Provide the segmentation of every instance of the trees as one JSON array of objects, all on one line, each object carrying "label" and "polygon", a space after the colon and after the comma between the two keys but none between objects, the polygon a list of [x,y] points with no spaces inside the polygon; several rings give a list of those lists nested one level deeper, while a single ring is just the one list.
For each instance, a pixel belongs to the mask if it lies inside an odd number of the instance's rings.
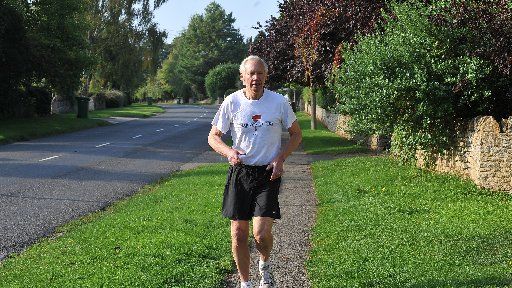
[{"label": "trees", "polygon": [[231,62],[238,63],[242,60],[246,53],[247,47],[239,30],[233,27],[235,20],[231,13],[226,13],[224,9],[217,2],[212,2],[206,7],[204,15],[193,15],[186,30],[174,39],[170,53],[162,68],[163,73],[175,92],[181,97],[187,99],[191,96],[199,98],[204,98],[206,93],[205,86],[205,78],[209,70],[221,63],[227,63]]},{"label": "trees", "polygon": [[20,93],[19,89],[22,82],[29,74],[29,50],[24,48],[28,46],[28,41],[24,24],[24,18],[22,12],[14,6],[4,2],[0,2],[0,95],[0,119],[3,118],[13,116],[14,112],[15,103],[19,102]]},{"label": "trees", "polygon": [[24,24],[25,20],[21,11],[14,6],[4,2],[0,2],[0,67],[3,67],[0,70],[0,100],[19,86],[22,80],[27,77],[29,61],[29,51],[25,48],[29,45]]},{"label": "trees", "polygon": [[[375,1],[365,0],[361,1],[351,0],[347,1],[327,0],[287,0],[279,5],[280,14],[279,18],[272,18],[256,38],[251,48],[251,53],[260,56],[268,62],[270,73],[269,81],[271,85],[293,82],[302,84],[311,88],[324,86],[333,67],[341,64],[342,54],[344,45],[351,45],[355,43],[355,35],[360,34],[365,35],[371,33],[381,19],[381,10],[386,7],[384,0]],[[312,129],[316,129],[316,96],[313,92],[311,99],[312,111]]]},{"label": "trees", "polygon": [[362,1],[310,0],[287,0],[279,5],[280,18],[271,18],[255,40],[250,49],[252,53],[260,56],[268,62],[269,68],[272,72],[269,78],[270,82],[274,84],[290,82],[300,83],[304,85],[323,86],[331,71],[333,66],[341,64],[343,45],[350,45],[356,42],[355,36],[359,34],[366,35],[372,33],[377,25],[382,19],[381,10],[386,9],[385,1],[372,1],[366,0]]},{"label": "trees", "polygon": [[87,23],[82,21],[86,11],[82,1],[64,0],[41,0],[37,1],[32,1],[27,16],[28,35],[30,43],[30,48],[32,55],[31,63],[33,72],[36,79],[44,79],[54,91],[61,95],[69,97],[77,90],[80,85],[80,79],[85,68],[89,66],[91,62],[87,54],[87,44],[86,39]]},{"label": "trees", "polygon": [[229,89],[235,89],[239,80],[239,64],[234,64],[228,63],[226,64],[221,64],[210,70],[207,75],[205,79],[205,86],[207,94],[210,99],[215,100],[219,98],[224,96],[225,92]]},{"label": "trees", "polygon": [[31,95],[48,95],[48,93],[33,93],[29,86],[36,85],[50,89],[62,95],[71,95],[79,86],[82,73],[89,63],[85,34],[87,27],[82,21],[85,14],[85,9],[81,1],[65,0],[60,1],[54,0],[25,1],[19,0],[9,0],[0,2],[0,50],[2,66],[0,74],[0,117],[29,116],[27,111],[34,110],[38,103],[30,99]]},{"label": "trees", "polygon": [[87,90],[92,80],[103,88],[110,88],[120,90],[132,96],[134,92],[148,77],[156,77],[156,72],[161,63],[161,52],[164,46],[165,32],[158,30],[156,24],[152,22],[154,9],[158,8],[165,0],[155,1],[153,6],[147,0],[121,1],[97,0],[87,0],[88,10],[89,11],[87,20],[91,28],[87,31],[88,40],[95,63],[86,73],[86,84]]}]

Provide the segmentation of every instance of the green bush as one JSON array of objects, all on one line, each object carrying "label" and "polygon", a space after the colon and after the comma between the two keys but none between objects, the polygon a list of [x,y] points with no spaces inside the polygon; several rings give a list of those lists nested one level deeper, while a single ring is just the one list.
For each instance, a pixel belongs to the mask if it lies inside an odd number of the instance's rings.
[{"label": "green bush", "polygon": [[232,88],[233,89],[229,89],[225,91],[224,96],[225,97],[239,90],[240,89],[236,89]]},{"label": "green bush", "polygon": [[89,93],[88,97],[89,96],[93,101],[94,105],[94,110],[101,110],[106,108],[106,99],[105,92],[101,91],[94,93]]},{"label": "green bush", "polygon": [[109,90],[104,92],[105,94],[105,100],[106,108],[115,108],[122,107],[128,105],[127,97],[126,96],[122,91],[114,90]]},{"label": "green bush", "polygon": [[158,80],[159,79],[148,79],[145,84],[137,89],[135,93],[134,98],[140,101],[146,101],[146,97],[151,97],[155,101],[173,99],[173,89],[169,85]]},{"label": "green bush", "polygon": [[46,116],[51,114],[51,106],[52,96],[50,92],[46,89],[41,87],[29,87],[26,92],[31,104],[33,105],[33,109],[34,113],[38,116]]},{"label": "green bush", "polygon": [[225,92],[229,89],[233,89],[237,87],[239,76],[239,66],[236,64],[228,63],[226,64],[221,64],[210,70],[207,75],[205,79],[205,85],[207,94],[213,101],[219,98],[224,96]]},{"label": "green bush", "polygon": [[335,74],[334,81],[339,112],[353,116],[349,124],[353,134],[367,135],[371,134],[392,135],[392,150],[404,161],[415,159],[416,149],[423,149],[430,155],[441,152],[450,146],[456,124],[460,118],[474,117],[488,108],[490,93],[488,81],[490,70],[490,64],[476,57],[469,56],[455,41],[464,35],[464,29],[449,29],[432,25],[429,21],[427,10],[423,5],[400,4],[392,6],[396,17],[389,17],[382,33],[359,39],[359,44],[344,53],[345,62]]},{"label": "green bush", "polygon": [[330,88],[326,86],[323,86],[316,89],[314,89],[316,97],[316,104],[321,107],[327,110],[329,110],[333,109],[336,105],[336,98],[334,92]]}]

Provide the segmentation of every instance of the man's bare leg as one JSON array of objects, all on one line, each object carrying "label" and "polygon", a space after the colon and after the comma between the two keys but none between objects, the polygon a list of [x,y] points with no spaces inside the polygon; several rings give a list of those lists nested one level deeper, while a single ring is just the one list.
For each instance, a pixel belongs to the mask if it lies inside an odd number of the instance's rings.
[{"label": "man's bare leg", "polygon": [[236,263],[239,274],[240,279],[243,283],[249,281],[249,275],[250,257],[248,244],[249,232],[249,221],[235,220],[231,220],[231,227],[232,249],[233,256]]},{"label": "man's bare leg", "polygon": [[253,217],[253,233],[256,245],[257,250],[259,251],[260,257],[260,261],[267,262],[270,256],[271,251],[273,247],[273,241],[272,228],[274,219],[269,217]]}]

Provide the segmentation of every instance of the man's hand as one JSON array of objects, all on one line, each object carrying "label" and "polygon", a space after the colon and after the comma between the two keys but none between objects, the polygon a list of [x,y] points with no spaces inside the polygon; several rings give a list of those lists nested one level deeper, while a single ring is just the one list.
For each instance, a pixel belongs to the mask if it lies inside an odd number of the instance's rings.
[{"label": "man's hand", "polygon": [[234,149],[230,149],[226,156],[230,164],[234,166],[242,163],[240,157],[238,156],[242,155],[245,155],[245,152],[238,150]]},{"label": "man's hand", "polygon": [[272,172],[270,180],[272,181],[281,177],[284,172],[284,167],[283,169],[284,163],[284,159],[283,157],[279,155],[271,161],[271,163],[267,166],[267,170],[273,169],[272,170]]}]

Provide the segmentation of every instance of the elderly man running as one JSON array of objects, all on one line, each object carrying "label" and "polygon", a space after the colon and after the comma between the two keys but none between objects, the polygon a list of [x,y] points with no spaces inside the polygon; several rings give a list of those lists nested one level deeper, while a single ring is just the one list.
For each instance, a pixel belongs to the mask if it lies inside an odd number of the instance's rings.
[{"label": "elderly man running", "polygon": [[[260,254],[259,267],[261,278],[259,287],[275,287],[269,260],[273,244],[272,226],[275,219],[281,219],[278,198],[284,161],[298,146],[302,139],[302,134],[296,118],[289,103],[284,96],[264,88],[268,73],[267,64],[258,56],[249,56],[240,64],[240,79],[246,87],[226,97],[212,122],[212,126],[208,139],[210,146],[217,152],[227,158],[230,164],[224,194],[222,210],[223,216],[231,219],[232,252],[238,269],[242,287],[252,287],[249,275],[250,257],[248,244],[249,232],[249,222],[253,220],[253,233],[256,247]],[[283,127],[287,129],[290,139],[286,146],[281,150],[281,135]],[[220,137],[230,130],[234,147],[227,146]]]}]

